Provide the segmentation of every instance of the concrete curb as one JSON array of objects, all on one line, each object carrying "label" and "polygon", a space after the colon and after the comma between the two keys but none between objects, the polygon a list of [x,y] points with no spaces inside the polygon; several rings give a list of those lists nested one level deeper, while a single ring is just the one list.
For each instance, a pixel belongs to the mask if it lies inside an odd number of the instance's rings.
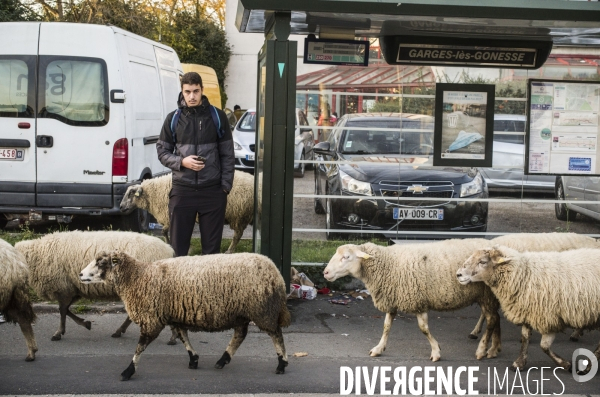
[{"label": "concrete curb", "polygon": [[[85,307],[85,312],[88,313],[102,314],[107,313],[125,313],[125,309],[122,302],[107,302],[102,304],[80,305]],[[35,303],[32,305],[35,313],[41,314],[52,313],[59,313],[59,308],[58,304],[54,304],[45,302]],[[71,306],[71,310],[79,305],[76,304]]]}]

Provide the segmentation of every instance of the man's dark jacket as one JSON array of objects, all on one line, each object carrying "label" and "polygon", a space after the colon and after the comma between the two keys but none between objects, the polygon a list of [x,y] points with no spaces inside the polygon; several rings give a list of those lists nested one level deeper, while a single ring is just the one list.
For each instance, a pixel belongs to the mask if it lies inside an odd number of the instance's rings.
[{"label": "man's dark jacket", "polygon": [[[181,113],[176,129],[176,145],[173,141],[171,129],[171,122],[175,111],[168,114],[165,120],[156,146],[159,160],[164,166],[170,168],[173,172],[173,185],[188,189],[201,189],[219,185],[228,193],[231,189],[234,175],[235,157],[231,129],[225,113],[218,108],[217,111],[224,134],[220,139],[218,136],[217,129],[210,113],[210,104],[206,96],[202,96],[200,105],[193,107],[187,107],[182,94],[180,93],[178,102]],[[191,155],[197,155],[205,157],[205,168],[197,172],[181,166],[182,159]]]}]

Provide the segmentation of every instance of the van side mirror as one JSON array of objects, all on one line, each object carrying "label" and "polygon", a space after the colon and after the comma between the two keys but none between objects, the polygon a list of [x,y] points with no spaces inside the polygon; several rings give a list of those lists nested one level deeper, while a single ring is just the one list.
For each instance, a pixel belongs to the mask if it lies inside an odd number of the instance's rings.
[{"label": "van side mirror", "polygon": [[324,141],[325,142],[320,142],[313,147],[313,151],[318,154],[328,156],[333,156],[336,154],[331,150],[330,149],[330,142]]}]

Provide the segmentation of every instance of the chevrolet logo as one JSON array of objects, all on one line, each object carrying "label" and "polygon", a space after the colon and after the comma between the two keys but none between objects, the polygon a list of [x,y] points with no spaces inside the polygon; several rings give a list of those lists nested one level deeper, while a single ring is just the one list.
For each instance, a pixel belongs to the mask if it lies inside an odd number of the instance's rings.
[{"label": "chevrolet logo", "polygon": [[424,194],[422,193],[428,190],[428,187],[426,186],[418,185],[414,185],[412,186],[407,188],[407,192],[413,192],[413,194]]}]

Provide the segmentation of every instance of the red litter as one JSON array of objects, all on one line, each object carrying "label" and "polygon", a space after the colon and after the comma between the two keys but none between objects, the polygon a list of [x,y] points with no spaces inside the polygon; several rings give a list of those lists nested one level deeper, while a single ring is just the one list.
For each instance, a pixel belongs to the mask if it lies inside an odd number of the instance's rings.
[{"label": "red litter", "polygon": [[316,293],[321,294],[329,294],[331,292],[329,288],[325,287],[316,291],[318,292]]}]

